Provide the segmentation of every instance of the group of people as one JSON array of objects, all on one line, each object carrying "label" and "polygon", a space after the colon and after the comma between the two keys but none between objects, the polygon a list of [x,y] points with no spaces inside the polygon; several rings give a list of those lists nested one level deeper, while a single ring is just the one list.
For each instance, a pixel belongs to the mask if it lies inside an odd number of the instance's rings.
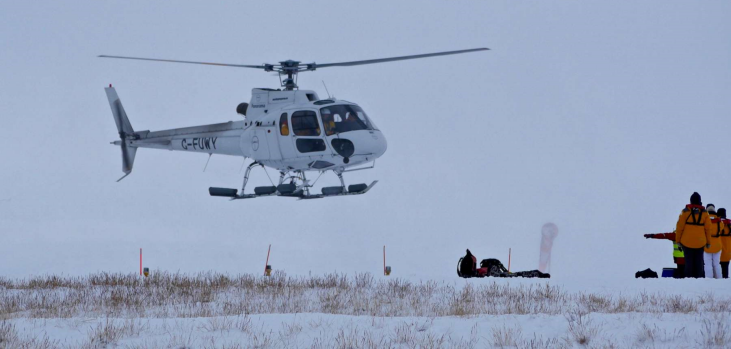
[{"label": "group of people", "polygon": [[726,208],[716,209],[714,205],[710,203],[704,207],[699,193],[695,192],[690,196],[690,202],[681,212],[674,232],[659,234],[645,234],[645,238],[665,239],[673,241],[673,255],[676,265],[676,269],[674,273],[674,278],[728,278],[728,269],[731,258],[731,220],[726,218]]}]

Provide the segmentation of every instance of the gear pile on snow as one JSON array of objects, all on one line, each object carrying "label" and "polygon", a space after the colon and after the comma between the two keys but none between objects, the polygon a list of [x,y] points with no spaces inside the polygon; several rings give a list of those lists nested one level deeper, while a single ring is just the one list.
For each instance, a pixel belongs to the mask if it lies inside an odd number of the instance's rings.
[{"label": "gear pile on snow", "polygon": [[507,278],[514,277],[539,278],[550,278],[550,274],[541,272],[538,270],[515,272],[509,272],[501,262],[497,259],[483,259],[480,263],[480,268],[477,268],[476,257],[467,249],[467,254],[463,257],[459,259],[457,271],[459,277],[467,278],[476,277],[503,277]]},{"label": "gear pile on snow", "polygon": [[641,271],[638,271],[635,275],[636,278],[644,278],[642,279],[649,278],[658,278],[658,276],[657,272],[654,271],[649,268]]}]

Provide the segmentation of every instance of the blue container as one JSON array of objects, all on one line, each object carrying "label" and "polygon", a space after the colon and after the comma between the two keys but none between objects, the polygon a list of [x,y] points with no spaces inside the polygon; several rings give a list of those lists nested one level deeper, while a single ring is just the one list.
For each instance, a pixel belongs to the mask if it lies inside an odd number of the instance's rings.
[{"label": "blue container", "polygon": [[673,278],[674,274],[675,268],[663,268],[662,275],[663,278]]}]

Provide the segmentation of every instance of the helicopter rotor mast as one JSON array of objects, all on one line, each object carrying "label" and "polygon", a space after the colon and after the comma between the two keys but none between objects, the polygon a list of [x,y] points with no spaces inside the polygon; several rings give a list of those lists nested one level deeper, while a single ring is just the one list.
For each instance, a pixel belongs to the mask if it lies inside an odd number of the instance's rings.
[{"label": "helicopter rotor mast", "polygon": [[[303,64],[299,61],[290,60],[282,61],[275,65],[273,64],[250,65],[219,63],[191,61],[161,59],[134,57],[121,56],[99,55],[98,57],[105,58],[110,58],[151,61],[181,63],[246,68],[261,69],[267,72],[275,71],[279,73],[281,86],[288,90],[293,90],[297,88],[296,79],[299,72],[309,71],[313,71],[319,68],[336,67],[345,67],[388,62],[432,57],[458,54],[490,50],[487,48],[470,49],[453,51],[447,51],[432,53],[404,56],[344,62],[319,64],[315,63],[309,63]],[[282,75],[286,75],[286,79],[282,79]]]}]

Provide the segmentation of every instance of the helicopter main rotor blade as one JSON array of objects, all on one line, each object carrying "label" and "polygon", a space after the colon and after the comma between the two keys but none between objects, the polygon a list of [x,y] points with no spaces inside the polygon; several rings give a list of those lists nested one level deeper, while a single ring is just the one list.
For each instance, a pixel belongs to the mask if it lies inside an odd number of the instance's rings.
[{"label": "helicopter main rotor blade", "polygon": [[366,60],[345,62],[335,63],[317,64],[313,64],[315,69],[320,68],[328,67],[345,66],[352,66],[387,62],[405,60],[423,58],[438,56],[450,55],[489,50],[489,48],[476,48],[474,49],[461,50],[453,51],[449,51],[433,53],[415,55],[394,57],[377,59]]},{"label": "helicopter main rotor blade", "polygon": [[188,61],[176,60],[160,59],[148,58],[132,57],[118,56],[100,55],[97,57],[106,58],[111,58],[126,59],[135,60],[154,61],[163,62],[184,63],[193,64],[210,65],[219,66],[240,67],[245,68],[266,69],[265,65],[244,65],[232,64],[220,63],[204,62]]}]

